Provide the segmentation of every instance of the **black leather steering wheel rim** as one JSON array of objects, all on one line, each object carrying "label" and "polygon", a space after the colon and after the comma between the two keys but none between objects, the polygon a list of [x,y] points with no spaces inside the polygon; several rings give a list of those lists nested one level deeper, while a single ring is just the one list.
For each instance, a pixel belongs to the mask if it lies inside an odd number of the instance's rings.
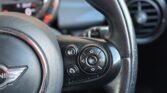
[{"label": "black leather steering wheel rim", "polygon": [[[103,0],[103,2],[98,0],[86,0],[89,2],[96,8],[105,15],[109,23],[110,27],[110,32],[106,35],[106,39],[115,44],[119,50],[122,58],[123,58],[123,65],[120,74],[115,81],[117,82],[120,81],[120,82],[117,87],[114,87],[115,89],[112,88],[114,83],[110,83],[107,87],[108,92],[111,93],[133,93],[135,89],[136,80],[137,76],[137,63],[138,65],[137,58],[137,49],[136,40],[134,32],[134,30],[130,15],[124,0]],[[127,87],[124,87],[125,86]]]}]

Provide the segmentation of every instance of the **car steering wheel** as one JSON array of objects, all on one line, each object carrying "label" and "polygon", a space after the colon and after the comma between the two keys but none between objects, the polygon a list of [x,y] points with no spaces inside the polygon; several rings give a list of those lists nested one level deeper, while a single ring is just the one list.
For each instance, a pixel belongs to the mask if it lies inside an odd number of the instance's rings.
[{"label": "car steering wheel", "polygon": [[106,16],[110,25],[110,30],[108,34],[102,39],[79,37],[68,36],[62,35],[59,32],[52,29],[45,24],[38,20],[32,17],[17,13],[0,13],[0,93],[61,93],[62,90],[65,91],[85,89],[91,88],[104,87],[110,93],[130,93],[134,92],[137,70],[137,53],[136,42],[134,32],[129,13],[125,4],[125,0],[87,0],[89,2]]}]

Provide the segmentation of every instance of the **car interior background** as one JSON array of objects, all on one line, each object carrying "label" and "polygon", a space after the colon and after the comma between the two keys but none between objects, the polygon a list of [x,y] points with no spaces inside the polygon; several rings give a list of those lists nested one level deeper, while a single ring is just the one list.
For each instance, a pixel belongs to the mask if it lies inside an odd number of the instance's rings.
[{"label": "car interior background", "polygon": [[[137,81],[135,93],[167,93],[167,87],[166,89],[167,79],[167,46],[166,42],[167,38],[167,0],[125,0],[127,6],[132,19],[135,31],[136,39],[138,47],[138,68]],[[0,0],[0,11],[5,12],[9,12],[11,11],[24,13],[30,16],[33,16],[38,18],[46,24],[54,29],[58,29],[62,34],[66,35],[79,36],[91,38],[103,38],[104,34],[106,34],[109,30],[109,26],[108,21],[104,15],[98,11],[91,5],[85,0],[61,0],[57,3],[58,0],[47,0],[51,2],[51,5],[48,4],[48,2],[42,3],[42,0],[35,2],[35,0],[30,3],[12,3],[8,4],[7,2],[1,3],[2,1]],[[65,93],[107,93],[103,87],[99,88],[78,91],[62,92]],[[29,0],[24,0],[27,1]]]}]

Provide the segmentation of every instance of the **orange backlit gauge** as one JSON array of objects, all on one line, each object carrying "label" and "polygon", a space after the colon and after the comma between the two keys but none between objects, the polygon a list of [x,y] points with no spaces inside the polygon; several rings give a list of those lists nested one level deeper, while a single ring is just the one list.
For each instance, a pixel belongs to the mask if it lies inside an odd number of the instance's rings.
[{"label": "orange backlit gauge", "polygon": [[[57,14],[56,13],[59,1],[57,0],[0,0],[0,11],[5,12],[16,12],[23,13],[29,16],[33,16],[46,21],[47,19],[47,23],[49,23],[53,20],[55,16],[53,16]],[[51,19],[50,20],[50,17],[48,21],[48,16],[46,17],[45,15],[53,15]]]}]

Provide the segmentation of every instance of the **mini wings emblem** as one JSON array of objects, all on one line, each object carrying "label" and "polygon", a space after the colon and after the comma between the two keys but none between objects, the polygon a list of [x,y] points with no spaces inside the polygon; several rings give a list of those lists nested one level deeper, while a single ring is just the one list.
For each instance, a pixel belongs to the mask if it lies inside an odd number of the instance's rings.
[{"label": "mini wings emblem", "polygon": [[18,67],[8,68],[2,65],[0,65],[0,89],[6,87],[6,86],[11,84],[16,81],[19,77],[23,75],[23,74],[27,69],[27,67],[26,66]]}]

